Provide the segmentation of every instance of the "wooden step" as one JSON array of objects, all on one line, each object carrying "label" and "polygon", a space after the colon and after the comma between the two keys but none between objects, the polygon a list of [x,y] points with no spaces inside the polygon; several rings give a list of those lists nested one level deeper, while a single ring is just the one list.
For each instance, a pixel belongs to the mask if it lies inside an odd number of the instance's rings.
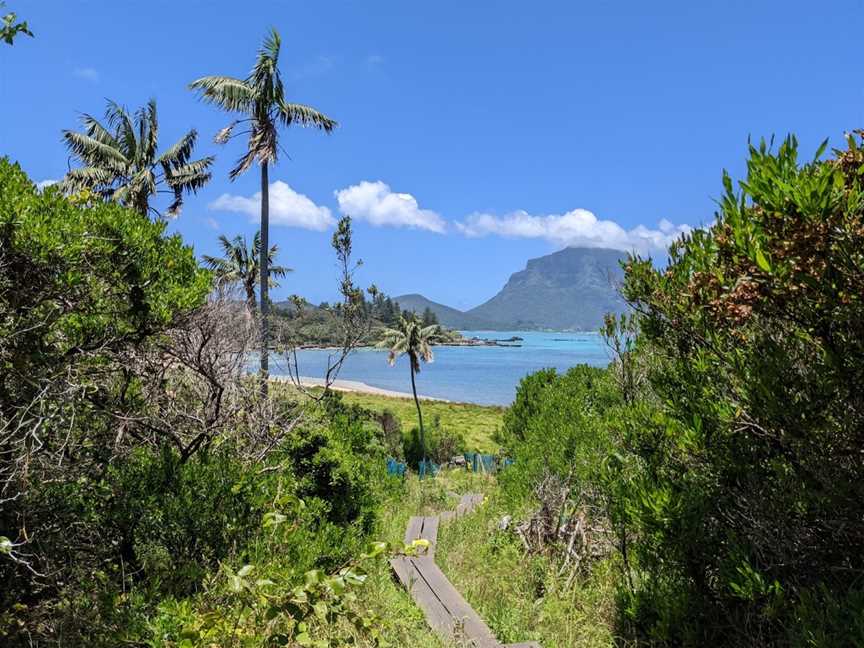
[{"label": "wooden step", "polygon": [[407,526],[404,541],[409,545],[416,539],[427,539],[430,545],[427,553],[417,556],[400,556],[390,561],[393,570],[424,614],[430,627],[446,641],[452,641],[475,648],[541,648],[540,643],[533,641],[503,645],[495,637],[491,630],[450,582],[434,561],[439,523],[441,519],[449,520],[469,513],[482,503],[484,497],[479,494],[465,494],[461,499],[455,511],[449,511],[437,516],[412,516]]}]

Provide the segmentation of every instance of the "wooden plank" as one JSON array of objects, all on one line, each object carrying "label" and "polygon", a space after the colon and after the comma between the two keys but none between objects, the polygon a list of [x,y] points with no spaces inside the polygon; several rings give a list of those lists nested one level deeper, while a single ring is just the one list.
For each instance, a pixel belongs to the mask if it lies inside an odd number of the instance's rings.
[{"label": "wooden plank", "polygon": [[409,521],[404,538],[405,544],[411,544],[416,539],[420,538],[424,518],[421,516],[412,516]]},{"label": "wooden plank", "polygon": [[434,556],[435,550],[437,543],[437,537],[439,521],[438,515],[423,518],[423,525],[420,537],[429,541],[431,543],[427,553],[430,556]]},{"label": "wooden plank", "polygon": [[468,641],[473,648],[541,648],[539,642],[533,641],[504,645],[497,641],[491,630],[449,581],[433,560],[440,520],[447,521],[473,511],[483,500],[482,494],[465,494],[461,499],[455,511],[444,512],[438,516],[412,516],[406,528],[405,543],[409,544],[420,538],[430,541],[429,555],[398,557],[390,561],[392,568],[415,602],[423,612],[430,627],[447,641]]},{"label": "wooden plank", "polygon": [[425,581],[454,619],[454,627],[461,628],[464,637],[472,641],[477,648],[500,648],[500,644],[494,636],[492,632],[479,616],[450,582],[433,561],[430,560],[419,566],[420,575]]},{"label": "wooden plank", "polygon": [[447,638],[451,637],[455,629],[455,620],[426,581],[420,574],[418,567],[425,560],[432,561],[428,558],[398,557],[390,561],[391,566],[417,605],[423,612],[427,622],[432,629],[442,637]]},{"label": "wooden plank", "polygon": [[459,504],[456,510],[456,515],[461,516],[471,512],[482,502],[483,498],[482,494],[467,494],[462,496]]}]

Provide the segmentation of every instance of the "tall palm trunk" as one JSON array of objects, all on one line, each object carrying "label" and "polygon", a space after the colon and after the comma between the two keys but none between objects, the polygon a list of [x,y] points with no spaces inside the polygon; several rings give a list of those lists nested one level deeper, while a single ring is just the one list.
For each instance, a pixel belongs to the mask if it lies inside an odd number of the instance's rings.
[{"label": "tall palm trunk", "polygon": [[269,366],[269,301],[268,297],[269,277],[268,255],[269,247],[269,181],[268,164],[265,160],[261,166],[261,232],[260,265],[260,292],[261,340],[260,368],[261,390],[262,397],[266,398],[268,394]]},{"label": "tall palm trunk", "polygon": [[422,416],[422,412],[417,394],[415,380],[414,359],[409,357],[409,361],[411,376],[411,382],[413,395],[418,414],[422,460],[425,465],[426,459],[425,435]]}]

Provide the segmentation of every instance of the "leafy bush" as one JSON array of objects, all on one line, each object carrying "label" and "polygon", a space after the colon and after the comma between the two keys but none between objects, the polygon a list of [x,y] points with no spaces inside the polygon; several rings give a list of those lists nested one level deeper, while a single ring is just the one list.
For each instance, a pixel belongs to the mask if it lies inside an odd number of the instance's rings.
[{"label": "leafy bush", "polygon": [[860,624],[855,631],[845,620],[861,614],[860,579],[864,571],[864,453],[864,291],[864,195],[862,185],[864,158],[859,137],[849,136],[849,150],[837,151],[833,159],[799,165],[797,141],[788,137],[775,153],[764,143],[750,149],[747,176],[736,192],[728,175],[716,222],[709,229],[695,231],[672,248],[669,267],[657,271],[649,260],[635,258],[628,263],[624,292],[641,314],[642,343],[655,353],[648,377],[660,408],[633,412],[626,445],[643,471],[629,499],[630,522],[640,540],[636,548],[641,577],[624,599],[626,616],[640,634],[664,642],[692,645],[755,645],[809,643],[807,637],[830,638],[825,645],[862,643]]},{"label": "leafy bush", "polygon": [[[463,436],[456,432],[442,425],[440,415],[435,414],[425,432],[426,458],[436,464],[443,464],[447,462],[455,455],[461,454],[465,450],[466,444]],[[423,450],[420,438],[419,428],[413,426],[403,439],[403,451],[407,464],[416,468],[423,459]]]},{"label": "leafy bush", "polygon": [[[207,299],[212,282],[179,237],[164,235],[165,226],[89,194],[65,197],[53,188],[40,193],[17,167],[0,159],[0,419],[0,447],[0,578],[9,585],[0,594],[0,642],[4,645],[137,646],[151,637],[160,603],[182,602],[211,585],[224,565],[280,562],[286,587],[316,568],[333,572],[359,552],[373,528],[385,478],[382,432],[363,410],[328,399],[322,407],[298,404],[295,393],[275,388],[267,402],[251,398],[236,370],[243,347],[240,332],[228,330],[239,314],[228,304]],[[266,522],[285,518],[291,531],[278,543],[278,557]]]},{"label": "leafy bush", "polygon": [[507,451],[512,450],[519,442],[524,441],[529,423],[534,416],[538,413],[543,392],[552,384],[556,382],[558,375],[555,369],[547,368],[525,376],[521,380],[513,403],[504,415],[504,426],[497,432],[495,440]]},{"label": "leafy bush", "polygon": [[553,370],[544,370],[526,377],[521,384],[512,410],[507,413],[502,435],[515,462],[501,476],[502,485],[513,499],[527,497],[545,474],[552,473],[568,481],[576,492],[595,489],[599,484],[604,459],[611,451],[612,436],[608,424],[621,400],[606,370],[579,364],[560,376]]}]

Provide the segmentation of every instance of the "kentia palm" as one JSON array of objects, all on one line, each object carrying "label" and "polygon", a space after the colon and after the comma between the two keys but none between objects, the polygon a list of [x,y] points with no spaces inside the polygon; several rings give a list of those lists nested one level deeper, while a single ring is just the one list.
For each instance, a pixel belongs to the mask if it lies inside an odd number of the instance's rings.
[{"label": "kentia palm", "polygon": [[[256,232],[250,249],[244,236],[238,235],[229,240],[224,234],[219,237],[219,243],[224,255],[223,257],[203,256],[204,263],[209,269],[213,270],[218,280],[230,283],[238,283],[242,285],[246,296],[247,306],[250,313],[254,314],[256,310],[256,295],[255,291],[260,279],[260,263],[261,241],[260,232]],[[279,285],[272,277],[283,278],[292,269],[274,264],[274,260],[278,250],[276,245],[272,245],[268,254],[269,277],[269,288],[275,288]]]},{"label": "kentia palm", "polygon": [[82,166],[69,170],[61,184],[63,190],[71,193],[88,190],[133,209],[144,215],[154,214],[157,218],[163,215],[151,203],[151,199],[159,193],[173,193],[173,200],[164,215],[170,217],[177,216],[182,206],[184,194],[194,193],[212,178],[209,170],[214,158],[209,156],[194,161],[190,160],[197,138],[197,130],[190,130],[165,152],[158,155],[158,120],[155,100],[151,100],[133,115],[114,101],[108,101],[104,124],[89,114],[82,115],[83,133],[69,130],[63,131],[63,139],[72,156]]},{"label": "kentia palm", "polygon": [[[266,396],[269,367],[268,354],[268,299],[269,273],[265,252],[269,245],[269,165],[277,161],[279,148],[278,125],[287,127],[293,124],[317,128],[326,132],[332,131],[337,125],[335,121],[309,106],[286,102],[278,62],[281,40],[275,28],[265,40],[252,70],[246,80],[223,76],[209,76],[198,79],[190,84],[190,88],[200,92],[203,99],[229,112],[244,114],[244,118],[235,120],[217,134],[216,142],[225,143],[235,136],[248,134],[247,150],[229,174],[231,180],[246,172],[257,159],[261,168],[261,247],[260,270],[261,336],[261,362],[262,393]],[[235,129],[241,123],[248,124],[248,129],[235,134]]]},{"label": "kentia palm", "polygon": [[412,390],[418,415],[422,457],[424,464],[426,460],[425,432],[423,424],[422,413],[416,388],[415,374],[420,372],[420,360],[431,363],[434,358],[431,346],[440,333],[440,326],[436,324],[424,327],[414,313],[402,314],[395,328],[385,329],[382,334],[382,340],[376,345],[380,348],[389,348],[388,361],[391,367],[401,355],[408,355]]}]

